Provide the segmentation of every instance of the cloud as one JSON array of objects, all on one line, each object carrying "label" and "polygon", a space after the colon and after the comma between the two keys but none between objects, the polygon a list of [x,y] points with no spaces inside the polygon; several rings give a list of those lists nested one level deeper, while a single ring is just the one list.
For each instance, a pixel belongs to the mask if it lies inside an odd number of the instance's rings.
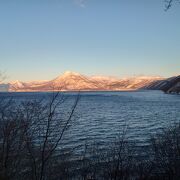
[{"label": "cloud", "polygon": [[74,1],[79,7],[84,8],[85,8],[85,4],[86,0],[74,0]]}]

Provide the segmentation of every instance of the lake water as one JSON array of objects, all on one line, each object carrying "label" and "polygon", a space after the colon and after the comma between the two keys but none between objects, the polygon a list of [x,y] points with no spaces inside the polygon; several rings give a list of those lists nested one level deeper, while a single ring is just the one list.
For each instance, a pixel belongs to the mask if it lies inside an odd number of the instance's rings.
[{"label": "lake water", "polygon": [[[63,147],[80,147],[86,143],[93,143],[94,141],[98,142],[102,146],[106,146],[108,142],[111,142],[122,130],[124,126],[128,127],[127,130],[127,135],[130,140],[136,141],[139,146],[146,146],[150,135],[161,131],[162,127],[166,127],[176,122],[180,122],[180,95],[175,95],[165,94],[160,91],[135,91],[133,92],[85,92],[81,93],[81,97],[76,111],[77,115],[75,119],[73,120],[72,125],[66,133],[62,142]],[[7,97],[11,96],[17,100],[25,100],[38,99],[47,98],[45,97],[51,93],[1,93],[0,96],[3,97]],[[70,99],[74,99],[77,93],[64,93]]]}]

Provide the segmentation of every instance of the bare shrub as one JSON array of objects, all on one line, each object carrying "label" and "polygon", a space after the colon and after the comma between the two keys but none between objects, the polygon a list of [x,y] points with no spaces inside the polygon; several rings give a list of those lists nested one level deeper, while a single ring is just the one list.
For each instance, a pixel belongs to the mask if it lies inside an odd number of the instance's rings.
[{"label": "bare shrub", "polygon": [[[50,167],[55,167],[49,165],[55,164],[54,157],[58,157],[58,153],[59,145],[62,139],[64,134],[67,130],[69,128],[70,122],[74,117],[75,110],[77,106],[79,99],[79,94],[74,100],[73,105],[69,102],[67,107],[63,107],[66,99],[62,96],[60,98],[59,93],[54,93],[48,102],[42,101],[28,101],[20,103],[13,103],[9,101],[1,103],[0,112],[0,125],[1,129],[0,144],[0,153],[1,157],[0,164],[1,168],[0,173],[0,177],[4,179],[24,179],[30,179],[39,180],[46,179],[46,177],[51,175],[47,171],[51,171]],[[63,108],[62,112],[60,108]]]},{"label": "bare shrub", "polygon": [[153,175],[160,178],[167,179],[179,179],[180,177],[180,124],[175,124],[175,125],[168,128],[164,129],[162,133],[158,134],[151,139],[153,163],[154,167],[155,167]]}]

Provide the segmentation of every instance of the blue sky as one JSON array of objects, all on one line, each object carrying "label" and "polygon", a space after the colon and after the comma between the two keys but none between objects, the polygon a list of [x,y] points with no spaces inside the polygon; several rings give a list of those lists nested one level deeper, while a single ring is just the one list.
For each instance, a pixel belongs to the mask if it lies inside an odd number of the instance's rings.
[{"label": "blue sky", "polygon": [[164,0],[68,0],[0,0],[0,63],[1,71],[5,71],[8,77],[8,82],[16,79],[25,81],[34,80],[51,79],[61,74],[67,70],[75,71],[83,74],[90,75],[96,74],[99,75],[123,76],[140,75],[159,75],[167,77],[173,75],[180,74],[180,5],[176,4],[167,12],[164,11]]}]

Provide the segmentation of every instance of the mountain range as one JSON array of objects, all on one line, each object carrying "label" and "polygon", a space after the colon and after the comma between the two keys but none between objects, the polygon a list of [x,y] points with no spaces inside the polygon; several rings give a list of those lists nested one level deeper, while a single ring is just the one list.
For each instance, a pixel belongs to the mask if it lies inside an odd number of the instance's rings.
[{"label": "mountain range", "polygon": [[141,88],[148,87],[154,83],[159,82],[165,80],[161,77],[157,76],[137,76],[125,78],[108,77],[104,76],[87,76],[74,72],[68,71],[63,74],[52,80],[46,81],[34,81],[28,82],[16,81],[5,84],[0,84],[0,91],[20,92],[53,91],[108,91],[129,90],[136,90]]}]

